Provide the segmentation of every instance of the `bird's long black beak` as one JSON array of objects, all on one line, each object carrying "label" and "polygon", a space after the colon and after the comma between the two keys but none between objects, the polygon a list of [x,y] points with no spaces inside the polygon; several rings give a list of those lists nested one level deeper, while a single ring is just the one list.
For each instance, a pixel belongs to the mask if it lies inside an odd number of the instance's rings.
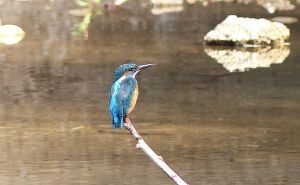
[{"label": "bird's long black beak", "polygon": [[142,70],[150,67],[154,65],[157,65],[155,64],[143,64],[145,65],[140,65],[138,66],[138,70]]}]

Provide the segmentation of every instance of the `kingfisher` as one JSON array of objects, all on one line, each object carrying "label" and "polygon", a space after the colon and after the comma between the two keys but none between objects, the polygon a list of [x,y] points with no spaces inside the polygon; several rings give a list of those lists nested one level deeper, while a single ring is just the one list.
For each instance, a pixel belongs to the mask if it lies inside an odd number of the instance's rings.
[{"label": "kingfisher", "polygon": [[135,107],[139,92],[138,89],[138,83],[135,78],[136,74],[142,70],[150,67],[155,64],[146,64],[142,65],[132,64],[123,64],[115,69],[112,85],[110,93],[109,104],[109,109],[111,114],[112,120],[112,128],[122,128],[125,120],[129,114]]}]

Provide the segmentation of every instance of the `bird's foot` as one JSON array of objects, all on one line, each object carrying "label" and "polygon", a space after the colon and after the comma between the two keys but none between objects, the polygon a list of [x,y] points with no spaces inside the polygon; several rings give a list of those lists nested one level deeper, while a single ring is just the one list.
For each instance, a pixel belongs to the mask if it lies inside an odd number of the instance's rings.
[{"label": "bird's foot", "polygon": [[125,117],[124,120],[124,126],[128,128],[129,126],[130,128],[132,124],[131,123],[128,117]]},{"label": "bird's foot", "polygon": [[124,121],[124,126],[127,128],[129,125],[129,123],[125,122]]}]

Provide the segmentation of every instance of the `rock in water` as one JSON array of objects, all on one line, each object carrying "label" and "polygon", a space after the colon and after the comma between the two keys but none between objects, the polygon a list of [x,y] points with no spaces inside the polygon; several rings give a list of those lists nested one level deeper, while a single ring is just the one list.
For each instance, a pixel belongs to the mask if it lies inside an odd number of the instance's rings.
[{"label": "rock in water", "polygon": [[215,29],[207,33],[204,38],[205,43],[209,45],[242,45],[246,44],[263,45],[284,45],[285,41],[289,39],[290,35],[290,31],[284,24],[263,19],[248,18],[238,17],[234,15],[229,15],[226,19],[215,27]]}]

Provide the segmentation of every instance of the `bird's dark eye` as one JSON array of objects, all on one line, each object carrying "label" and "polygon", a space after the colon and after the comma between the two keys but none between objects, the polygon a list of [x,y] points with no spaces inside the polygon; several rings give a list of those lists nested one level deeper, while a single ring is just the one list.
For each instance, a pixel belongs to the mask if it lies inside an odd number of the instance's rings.
[{"label": "bird's dark eye", "polygon": [[129,71],[134,71],[134,68],[129,68]]}]

